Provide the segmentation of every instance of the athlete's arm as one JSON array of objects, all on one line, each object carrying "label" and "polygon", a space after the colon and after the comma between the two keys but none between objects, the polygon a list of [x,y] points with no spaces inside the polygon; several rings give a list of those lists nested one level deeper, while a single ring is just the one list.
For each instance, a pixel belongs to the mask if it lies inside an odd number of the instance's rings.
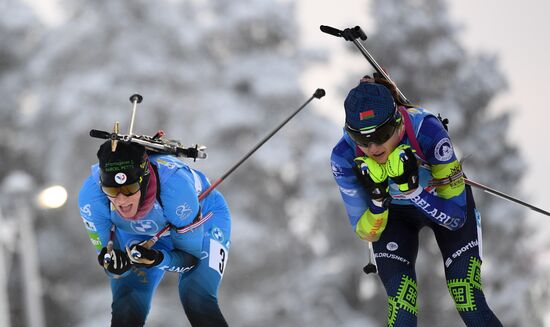
[{"label": "athlete's arm", "polygon": [[355,163],[352,161],[356,154],[343,137],[335,147],[331,155],[331,164],[333,175],[340,191],[348,217],[349,221],[357,235],[363,240],[372,241],[377,241],[387,222],[388,212],[387,208],[378,205],[372,201],[357,177],[354,170]]},{"label": "athlete's arm", "polygon": [[112,224],[110,217],[109,201],[93,178],[90,176],[84,182],[79,193],[78,202],[80,210],[80,214],[91,242],[94,246],[98,255],[102,248],[106,246],[110,237],[110,231]]},{"label": "athlete's arm", "polygon": [[417,138],[421,146],[427,161],[431,166],[432,177],[435,180],[441,181],[441,185],[436,186],[435,194],[428,192],[420,187],[407,196],[415,206],[417,206],[428,218],[441,225],[451,230],[455,230],[463,226],[466,218],[466,199],[464,179],[462,175],[462,170],[447,132],[437,118],[433,116],[427,116],[423,122]]},{"label": "athlete's arm", "polygon": [[81,217],[89,237],[97,252],[99,265],[104,267],[108,276],[119,278],[128,275],[130,270],[130,261],[126,256],[125,250],[114,249],[114,253],[111,253],[111,261],[105,266],[104,258],[107,251],[106,247],[110,239],[112,224],[110,217],[110,206],[108,198],[104,195],[96,181],[90,176],[83,184],[79,193],[78,200]]},{"label": "athlete's arm", "polygon": [[[164,214],[168,221],[172,226],[170,230],[170,237],[174,246],[174,250],[170,251],[162,250],[164,257],[162,261],[157,267],[167,270],[174,271],[179,271],[187,268],[193,265],[196,260],[192,257],[201,258],[203,239],[203,224],[192,225],[201,217],[200,207],[192,176],[188,175],[186,170],[179,169],[161,184],[161,197],[163,205]],[[193,225],[193,228],[184,228]]]}]

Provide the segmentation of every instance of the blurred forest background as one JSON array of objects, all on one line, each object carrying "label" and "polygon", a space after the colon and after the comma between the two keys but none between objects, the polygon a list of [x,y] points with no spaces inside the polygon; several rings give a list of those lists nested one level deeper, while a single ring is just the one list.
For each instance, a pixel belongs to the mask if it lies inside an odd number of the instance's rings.
[{"label": "blurred forest background", "polygon": [[[4,296],[8,295],[9,324],[26,327],[23,284],[27,282],[20,266],[28,249],[16,247],[19,238],[18,209],[13,207],[12,184],[5,181],[24,173],[33,179],[35,189],[54,183],[64,185],[70,194],[66,207],[48,211],[35,209],[30,194],[19,194],[18,205],[33,211],[46,326],[108,326],[110,319],[110,289],[81,221],[76,202],[78,191],[92,164],[100,141],[89,137],[89,129],[110,130],[114,121],[120,121],[124,132],[128,129],[131,106],[127,98],[137,92],[144,96],[133,131],[151,135],[159,129],[189,145],[197,143],[208,145],[208,160],[188,163],[216,180],[315,91],[301,89],[300,78],[308,66],[328,59],[328,52],[301,47],[294,1],[266,0],[61,1],[65,20],[55,28],[42,23],[33,8],[18,0],[0,0],[0,41],[0,169],[2,273],[6,280]],[[231,326],[383,326],[387,310],[384,289],[376,276],[361,273],[367,259],[366,244],[357,239],[350,227],[328,164],[331,150],[341,135],[343,124],[315,111],[315,105],[315,100],[257,152],[220,186],[232,210],[233,228],[229,263],[220,292],[222,310]],[[495,115],[487,111],[490,102],[507,88],[508,79],[494,54],[470,54],[459,41],[457,24],[449,14],[447,0],[372,0],[365,17],[371,26],[367,48],[384,65],[409,99],[450,119],[450,133],[469,178],[502,190],[512,189],[522,180],[517,167],[527,167],[515,144],[506,139],[510,117],[506,109]],[[482,215],[484,259],[482,273],[487,301],[506,326],[542,326],[550,300],[548,266],[537,266],[536,248],[547,247],[545,240],[524,241],[536,229],[522,208],[476,191],[476,201]],[[446,289],[442,260],[430,231],[424,231],[417,266],[419,293],[419,326],[463,326]],[[177,293],[177,275],[168,273],[155,296],[148,326],[188,326]],[[327,89],[327,93],[346,93],[366,71],[366,62],[337,89]],[[349,52],[359,52],[350,44]]]}]

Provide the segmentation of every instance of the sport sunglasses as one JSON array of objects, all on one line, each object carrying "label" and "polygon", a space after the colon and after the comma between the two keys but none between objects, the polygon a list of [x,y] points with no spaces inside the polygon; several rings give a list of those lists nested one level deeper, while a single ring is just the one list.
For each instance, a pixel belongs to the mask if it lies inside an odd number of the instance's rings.
[{"label": "sport sunglasses", "polygon": [[364,147],[368,147],[371,142],[377,145],[381,145],[390,139],[393,134],[401,121],[401,118],[399,114],[391,116],[384,122],[379,126],[372,130],[361,131],[353,128],[346,124],[345,128],[352,140],[358,145]]},{"label": "sport sunglasses", "polygon": [[126,196],[130,196],[136,194],[140,189],[140,185],[139,181],[134,183],[117,187],[113,187],[101,186],[102,191],[109,197],[113,197],[111,198],[117,197],[120,193]]}]

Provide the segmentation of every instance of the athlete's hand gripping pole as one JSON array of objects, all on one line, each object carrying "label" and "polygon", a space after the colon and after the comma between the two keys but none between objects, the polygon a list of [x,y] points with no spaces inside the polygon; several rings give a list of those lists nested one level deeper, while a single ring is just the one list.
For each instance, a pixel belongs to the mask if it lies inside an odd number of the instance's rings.
[{"label": "athlete's hand gripping pole", "polygon": [[[245,161],[266,142],[304,108],[315,98],[319,99],[326,95],[326,91],[320,88],[319,87],[309,99],[265,137],[246,154],[233,166],[207,189],[199,195],[199,202],[203,199],[241,165]],[[140,245],[149,249],[157,242],[160,237],[170,229],[171,225],[168,224],[150,239],[144,242]],[[132,251],[131,255],[137,258],[141,255],[138,251]],[[193,222],[194,225],[197,222]]]},{"label": "athlete's hand gripping pole", "polygon": [[108,266],[112,259],[114,246],[113,244],[115,228],[115,227],[114,223],[111,227],[110,231],[109,240],[106,247],[106,253],[104,254],[103,261],[103,265],[106,270]]}]

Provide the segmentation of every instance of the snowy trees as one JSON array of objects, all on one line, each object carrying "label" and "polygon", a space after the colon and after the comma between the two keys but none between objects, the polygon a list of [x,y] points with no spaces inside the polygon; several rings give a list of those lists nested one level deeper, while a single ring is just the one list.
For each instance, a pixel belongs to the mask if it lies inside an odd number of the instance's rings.
[{"label": "snowy trees", "polygon": [[1,135],[0,150],[2,154],[0,158],[0,166],[5,167],[0,173],[0,180],[13,169],[29,169],[33,167],[29,145],[25,143],[22,137],[27,123],[27,117],[33,113],[33,99],[23,92],[24,85],[28,85],[28,81],[20,72],[25,69],[28,60],[37,46],[41,33],[42,26],[30,8],[15,0],[3,2],[0,6],[4,16],[0,21],[0,35],[2,39],[0,46],[0,90],[2,97],[0,104],[0,127]]},{"label": "snowy trees", "polygon": [[[3,303],[2,308],[11,312],[0,312],[3,316],[0,323],[9,320],[15,325],[24,325],[24,288],[25,276],[22,272],[22,254],[18,247],[22,240],[20,230],[22,217],[17,215],[21,212],[15,203],[14,197],[21,197],[20,194],[8,196],[15,191],[11,188],[24,187],[33,188],[33,182],[40,182],[44,173],[39,170],[33,147],[25,138],[29,131],[28,117],[33,114],[33,98],[26,90],[29,82],[21,72],[25,70],[28,58],[32,56],[39,42],[43,27],[31,9],[18,1],[9,0],[1,2],[0,7],[2,14],[0,21],[0,93],[2,97],[0,104],[0,172],[0,243],[2,283],[7,283],[0,286],[0,292],[8,291],[1,296],[4,301],[9,299],[8,303]],[[18,182],[14,185],[7,185],[7,177]],[[28,200],[29,206],[34,205],[31,199],[20,199],[24,202]],[[29,185],[20,185],[28,179]]]},{"label": "snowy trees", "polygon": [[[77,191],[95,158],[100,141],[87,136],[90,128],[109,130],[117,119],[126,132],[130,115],[129,96],[138,91],[145,99],[138,109],[135,132],[149,134],[164,128],[168,137],[180,139],[184,144],[200,143],[208,146],[209,160],[190,163],[214,179],[222,174],[270,130],[302,103],[314,90],[300,90],[297,80],[308,62],[298,40],[292,2],[255,0],[233,1],[80,1],[64,1],[66,22],[45,31],[29,16],[3,15],[0,31],[8,42],[0,44],[0,84],[3,94],[0,110],[2,167],[11,167],[22,162],[37,178],[64,183],[71,192],[68,208],[53,219],[40,221],[40,241],[50,325],[108,325],[110,297],[108,286],[80,220],[75,203]],[[360,270],[366,259],[365,244],[358,240],[350,228],[327,162],[330,150],[341,134],[341,127],[328,122],[306,108],[221,185],[233,214],[233,243],[221,292],[221,306],[232,326],[377,326],[385,319],[386,307],[381,286],[373,276],[364,276]],[[376,34],[369,33],[368,45],[410,99],[450,118],[451,135],[462,154],[474,154],[464,165],[469,177],[504,190],[518,181],[516,148],[504,142],[508,115],[492,117],[485,108],[505,83],[493,57],[468,57],[456,40],[442,1],[376,1],[373,18],[379,23]],[[521,219],[522,210],[476,193],[484,217],[485,246],[484,278],[490,303],[511,325],[523,310],[525,284],[530,275],[523,267],[522,244],[501,245],[508,238],[514,243],[526,230],[512,222]],[[422,319],[432,323],[437,303],[446,303],[445,315],[453,316],[453,309],[442,278],[437,286],[427,279],[442,271],[437,252],[427,245],[419,266],[438,267],[429,271],[420,271]],[[174,286],[176,277],[169,274],[156,295],[149,321],[151,325],[168,325],[185,320]],[[16,130],[25,133],[27,142],[14,149],[10,141]],[[32,31],[30,43],[22,42],[20,31]],[[23,117],[12,110],[28,108]],[[69,262],[71,271],[61,264]]]}]

